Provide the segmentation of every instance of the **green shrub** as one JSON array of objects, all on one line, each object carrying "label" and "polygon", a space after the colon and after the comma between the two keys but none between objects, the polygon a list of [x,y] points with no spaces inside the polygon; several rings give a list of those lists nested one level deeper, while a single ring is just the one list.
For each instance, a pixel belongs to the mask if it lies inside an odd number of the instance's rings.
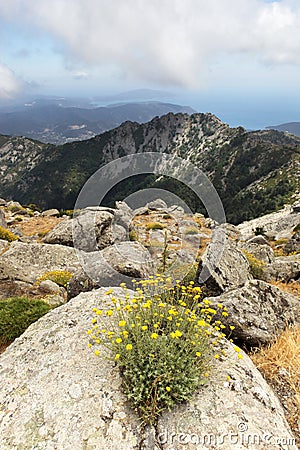
[{"label": "green shrub", "polygon": [[262,261],[258,259],[252,254],[251,253],[244,250],[243,251],[248,261],[250,268],[251,273],[255,279],[265,280],[264,271],[265,263]]},{"label": "green shrub", "polygon": [[51,309],[46,303],[41,300],[31,300],[25,297],[14,297],[0,301],[0,345],[7,345],[22,334],[28,327],[31,324],[37,320]]},{"label": "green shrub", "polygon": [[199,233],[199,230],[195,227],[188,227],[184,232],[185,235],[195,235]]},{"label": "green shrub", "polygon": [[38,284],[42,281],[46,280],[50,280],[54,282],[60,286],[67,288],[67,286],[73,275],[68,271],[64,270],[66,271],[54,270],[56,271],[50,271],[45,273],[38,278],[36,283]]},{"label": "green shrub", "polygon": [[20,238],[7,229],[1,226],[0,227],[0,239],[7,240],[5,241],[11,242],[19,239]]},{"label": "green shrub", "polygon": [[130,231],[129,232],[129,240],[132,241],[138,241],[139,236],[137,232],[137,231],[132,230]]},{"label": "green shrub", "polygon": [[146,225],[146,229],[149,230],[160,230],[164,229],[164,226],[158,222],[150,222]]},{"label": "green shrub", "polygon": [[[219,359],[225,353],[220,346],[220,339],[225,335],[219,330],[226,327],[212,318],[218,312],[210,306],[210,300],[201,300],[201,291],[199,287],[194,287],[192,282],[187,286],[181,285],[179,279],[173,288],[170,283],[171,279],[162,277],[158,274],[156,278],[152,277],[137,284],[135,294],[130,296],[127,292],[125,284],[121,284],[124,290],[124,296],[120,298],[113,297],[113,289],[107,292],[107,300],[101,305],[103,309],[93,308],[92,326],[87,332],[89,339],[88,346],[94,350],[95,355],[100,355],[115,362],[119,368],[123,383],[123,390],[144,423],[154,424],[162,411],[191,398],[196,388],[207,381],[214,358]],[[217,309],[224,311],[220,314],[228,315],[225,308],[219,304]]]}]

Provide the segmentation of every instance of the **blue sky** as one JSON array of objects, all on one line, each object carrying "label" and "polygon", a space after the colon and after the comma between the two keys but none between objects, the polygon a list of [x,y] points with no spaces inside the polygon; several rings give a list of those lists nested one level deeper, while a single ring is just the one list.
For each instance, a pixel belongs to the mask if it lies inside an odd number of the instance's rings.
[{"label": "blue sky", "polygon": [[199,111],[211,111],[231,125],[243,125],[249,128],[257,128],[288,121],[300,121],[300,0],[267,1],[263,0],[144,0],[41,0],[0,0],[0,104],[26,96],[52,95],[75,96],[94,96],[140,88],[158,89],[170,92],[169,100],[190,105]]}]

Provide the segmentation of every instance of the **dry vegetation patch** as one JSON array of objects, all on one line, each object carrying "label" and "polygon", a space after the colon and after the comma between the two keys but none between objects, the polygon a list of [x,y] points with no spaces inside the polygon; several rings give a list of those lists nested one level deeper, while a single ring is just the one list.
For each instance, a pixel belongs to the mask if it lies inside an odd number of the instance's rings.
[{"label": "dry vegetation patch", "polygon": [[287,419],[300,445],[299,429],[300,421],[300,325],[292,327],[288,327],[273,343],[266,347],[260,349],[256,352],[250,355],[254,363],[263,374],[266,379],[276,392],[281,401],[286,413]]}]

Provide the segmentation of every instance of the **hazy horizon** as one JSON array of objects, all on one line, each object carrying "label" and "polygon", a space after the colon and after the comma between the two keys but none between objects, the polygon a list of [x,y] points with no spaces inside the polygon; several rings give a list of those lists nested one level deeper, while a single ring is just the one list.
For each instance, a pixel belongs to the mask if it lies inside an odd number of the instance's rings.
[{"label": "hazy horizon", "polygon": [[150,99],[190,106],[199,112],[211,112],[231,126],[241,125],[250,130],[287,122],[300,121],[300,2],[295,0],[212,0],[208,3],[203,0],[153,0],[149,3],[144,0],[112,1],[108,3],[103,0],[72,0],[25,0],[11,0],[0,4],[0,108],[9,102],[49,95],[87,98],[105,96],[137,89],[147,89],[159,91],[163,94]]}]

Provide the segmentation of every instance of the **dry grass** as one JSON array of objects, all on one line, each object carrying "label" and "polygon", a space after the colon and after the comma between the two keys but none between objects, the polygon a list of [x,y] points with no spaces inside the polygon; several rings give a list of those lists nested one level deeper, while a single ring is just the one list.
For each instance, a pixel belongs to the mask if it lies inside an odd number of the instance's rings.
[{"label": "dry grass", "polygon": [[279,281],[269,281],[269,283],[276,286],[282,290],[286,292],[295,296],[300,297],[300,283],[295,281],[293,282],[286,283]]},{"label": "dry grass", "polygon": [[270,345],[250,355],[254,363],[263,374],[266,379],[275,390],[283,405],[286,413],[287,419],[296,437],[299,436],[300,406],[300,325],[288,328]]},{"label": "dry grass", "polygon": [[39,235],[39,234],[42,236],[54,228],[64,218],[50,217],[45,217],[39,216],[26,219],[19,223],[18,222],[18,226],[26,236]]}]

